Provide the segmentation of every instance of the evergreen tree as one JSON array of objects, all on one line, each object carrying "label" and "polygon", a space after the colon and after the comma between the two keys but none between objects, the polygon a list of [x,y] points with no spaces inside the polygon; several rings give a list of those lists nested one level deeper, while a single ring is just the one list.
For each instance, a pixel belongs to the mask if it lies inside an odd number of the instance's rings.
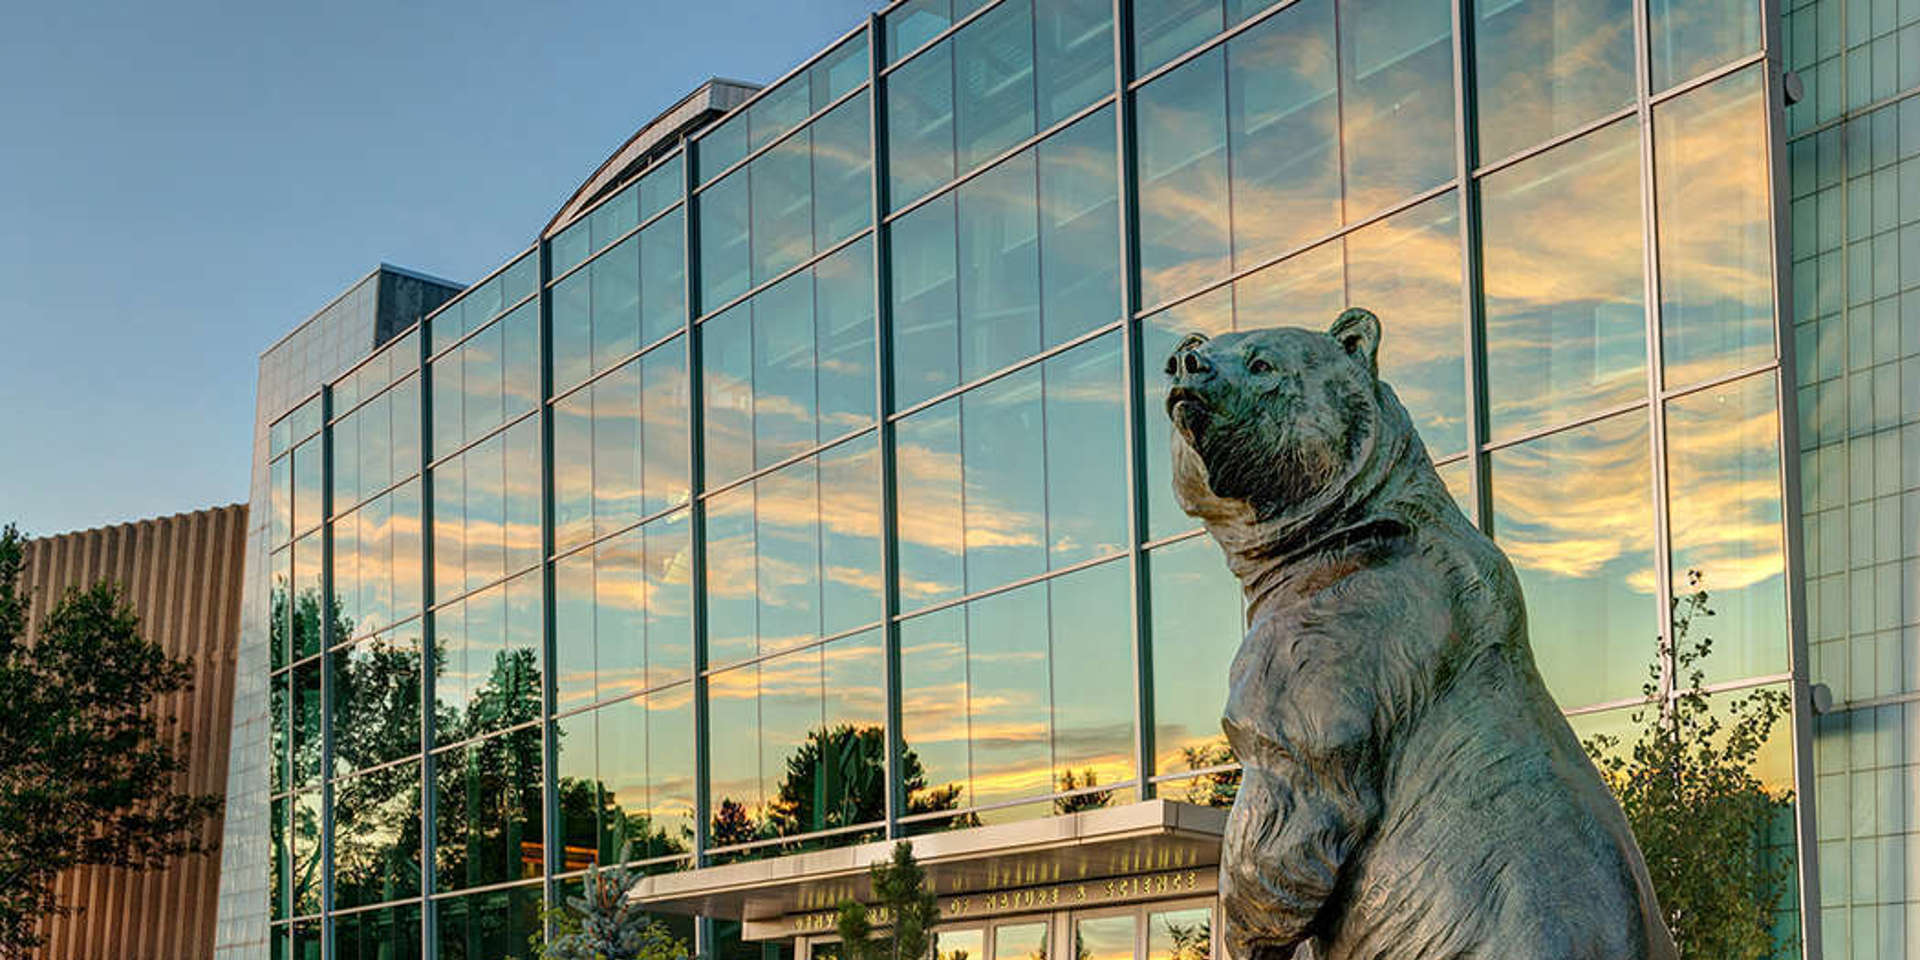
[{"label": "evergreen tree", "polygon": [[932,928],[938,918],[935,896],[926,887],[925,871],[916,863],[910,842],[902,841],[895,845],[891,860],[873,864],[870,868],[871,887],[883,916],[877,919],[888,927],[885,935],[875,936],[876,919],[864,904],[854,901],[842,901],[835,929],[842,939],[846,960],[927,960],[932,944]]}]

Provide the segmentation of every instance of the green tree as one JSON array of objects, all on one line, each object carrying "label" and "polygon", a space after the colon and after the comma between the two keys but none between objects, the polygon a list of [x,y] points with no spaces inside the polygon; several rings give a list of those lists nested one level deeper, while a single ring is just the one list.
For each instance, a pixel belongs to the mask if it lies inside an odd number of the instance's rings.
[{"label": "green tree", "polygon": [[155,711],[155,699],[187,688],[190,666],[142,638],[138,618],[113,586],[105,583],[74,589],[56,600],[28,642],[30,593],[19,583],[25,568],[25,540],[12,524],[0,530],[0,704],[0,867],[0,955],[23,954],[41,942],[35,931],[41,918],[75,909],[56,900],[52,885],[62,871],[85,864],[140,870],[154,868],[181,854],[204,854],[215,848],[200,829],[221,807],[220,797],[175,791],[175,777],[187,768],[173,732],[176,721]]},{"label": "green tree", "polygon": [[[873,864],[870,868],[871,887],[881,912],[878,918],[863,904],[850,900],[840,903],[835,930],[842,939],[846,960],[924,960],[929,957],[932,941],[931,929],[938,918],[935,896],[926,887],[925,873],[913,856],[911,842],[901,841],[895,845],[890,860]],[[879,923],[889,927],[884,935],[876,936],[874,930]]]},{"label": "green tree", "polygon": [[1690,958],[1749,958],[1771,954],[1779,947],[1773,935],[1773,913],[1790,877],[1790,863],[1769,853],[1769,836],[1777,820],[1790,809],[1791,793],[1770,791],[1752,772],[1775,724],[1788,715],[1789,699],[1781,690],[1766,688],[1719,695],[1719,704],[1705,692],[1703,663],[1713,646],[1700,621],[1713,615],[1699,571],[1688,572],[1689,593],[1674,598],[1672,653],[1676,676],[1686,683],[1670,697],[1663,693],[1661,658],[1655,660],[1643,689],[1644,705],[1630,716],[1638,731],[1632,745],[1623,752],[1621,737],[1594,734],[1583,745],[1619,798],[1644,857],[1660,904],[1682,956]]}]

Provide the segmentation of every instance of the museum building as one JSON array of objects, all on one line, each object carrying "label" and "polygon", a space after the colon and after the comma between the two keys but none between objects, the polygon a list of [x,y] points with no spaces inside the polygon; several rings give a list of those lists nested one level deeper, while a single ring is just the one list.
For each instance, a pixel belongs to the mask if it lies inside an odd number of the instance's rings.
[{"label": "museum building", "polygon": [[543,906],[625,852],[648,875],[637,895],[707,956],[782,960],[835,956],[834,906],[867,895],[864,866],[910,837],[940,900],[942,960],[1199,960],[1221,956],[1212,890],[1237,767],[1217,721],[1240,628],[1239,593],[1214,543],[1173,503],[1160,367],[1182,334],[1283,324],[1323,328],[1349,303],[1382,317],[1381,364],[1462,510],[1507,551],[1526,591],[1535,659],[1577,733],[1631,735],[1651,669],[1658,697],[1676,693],[1668,641],[1712,636],[1702,682],[1720,705],[1768,688],[1791,698],[1756,768],[1779,811],[1767,855],[1786,865],[1775,924],[1783,955],[1889,956],[1920,943],[1920,629],[1920,288],[1920,31],[1920,7],[1867,0],[1287,0],[903,0],[768,87],[711,80],[624,142],[505,265],[468,287],[383,265],[262,355],[218,938],[221,958],[525,958]]}]

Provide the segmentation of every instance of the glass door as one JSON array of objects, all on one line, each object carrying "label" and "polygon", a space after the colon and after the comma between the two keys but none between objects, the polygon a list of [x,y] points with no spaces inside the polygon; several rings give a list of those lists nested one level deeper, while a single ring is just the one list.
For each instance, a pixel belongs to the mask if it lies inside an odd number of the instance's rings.
[{"label": "glass door", "polygon": [[1129,910],[1125,912],[1100,915],[1076,915],[1073,921],[1073,960],[1137,960],[1138,946],[1138,910]]},{"label": "glass door", "polygon": [[1209,902],[1167,908],[1149,908],[1146,912],[1147,925],[1146,960],[1210,960],[1213,955],[1213,908]]}]

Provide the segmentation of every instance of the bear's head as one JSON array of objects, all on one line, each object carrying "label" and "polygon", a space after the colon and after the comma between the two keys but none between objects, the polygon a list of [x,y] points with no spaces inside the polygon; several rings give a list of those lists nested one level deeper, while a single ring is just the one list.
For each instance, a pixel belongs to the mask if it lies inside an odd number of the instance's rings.
[{"label": "bear's head", "polygon": [[1283,539],[1307,526],[1335,522],[1371,496],[1418,441],[1405,411],[1376,374],[1381,327],[1372,313],[1357,308],[1344,311],[1325,334],[1297,328],[1255,329],[1216,336],[1188,335],[1168,358],[1166,409],[1174,425],[1174,488],[1182,508],[1220,533],[1223,527],[1263,540]]}]

